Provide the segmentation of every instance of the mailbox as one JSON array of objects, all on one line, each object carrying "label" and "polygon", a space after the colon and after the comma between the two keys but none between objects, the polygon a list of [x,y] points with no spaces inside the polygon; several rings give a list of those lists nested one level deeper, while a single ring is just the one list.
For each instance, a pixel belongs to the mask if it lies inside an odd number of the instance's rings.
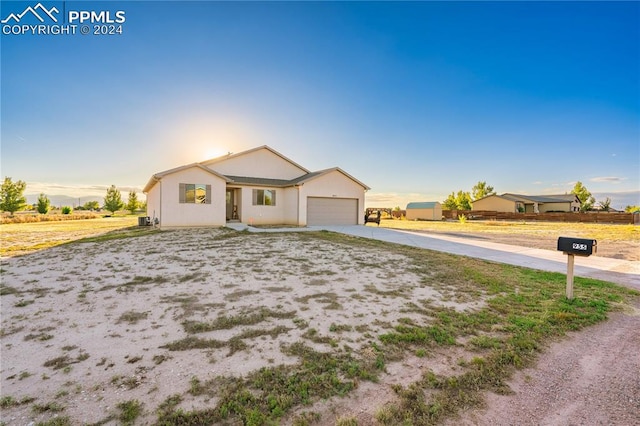
[{"label": "mailbox", "polygon": [[557,250],[569,254],[581,256],[589,256],[597,251],[597,241],[592,239],[585,239],[565,237],[559,237],[557,244]]}]

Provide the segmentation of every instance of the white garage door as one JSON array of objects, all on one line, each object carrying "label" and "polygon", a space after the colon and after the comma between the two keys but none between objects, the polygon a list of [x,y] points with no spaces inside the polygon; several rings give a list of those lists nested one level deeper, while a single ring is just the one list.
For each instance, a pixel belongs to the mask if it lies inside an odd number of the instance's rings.
[{"label": "white garage door", "polygon": [[334,198],[307,197],[307,225],[354,225],[358,223],[358,199]]}]

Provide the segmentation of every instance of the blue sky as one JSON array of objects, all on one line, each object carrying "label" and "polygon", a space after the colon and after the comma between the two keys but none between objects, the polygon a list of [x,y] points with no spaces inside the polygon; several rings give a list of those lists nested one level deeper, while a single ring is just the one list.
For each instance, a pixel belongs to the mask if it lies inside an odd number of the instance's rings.
[{"label": "blue sky", "polygon": [[[615,207],[640,203],[640,2],[382,2],[280,3],[162,2],[40,2],[48,9],[126,12],[122,35],[55,35],[3,34],[1,38],[1,175],[27,181],[27,193],[103,196],[107,185],[140,191],[154,172],[267,144],[311,171],[338,166],[370,186],[366,203],[378,206],[403,206],[410,201],[443,201],[451,191],[470,190],[477,181],[487,181],[499,193],[547,194],[568,192],[580,180],[601,201],[605,194],[613,198]],[[39,2],[1,2],[1,19]],[[28,15],[21,23],[37,23]]]}]

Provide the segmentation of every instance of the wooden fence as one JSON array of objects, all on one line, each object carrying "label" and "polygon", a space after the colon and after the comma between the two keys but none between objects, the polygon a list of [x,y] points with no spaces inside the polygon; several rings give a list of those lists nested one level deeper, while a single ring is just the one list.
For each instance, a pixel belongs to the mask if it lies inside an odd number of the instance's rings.
[{"label": "wooden fence", "polygon": [[442,214],[447,219],[457,219],[459,215],[463,214],[470,220],[506,220],[529,221],[571,222],[598,223],[625,224],[640,224],[640,214],[617,212],[599,212],[573,213],[569,212],[565,213],[512,213],[492,211],[476,210],[443,210]]}]

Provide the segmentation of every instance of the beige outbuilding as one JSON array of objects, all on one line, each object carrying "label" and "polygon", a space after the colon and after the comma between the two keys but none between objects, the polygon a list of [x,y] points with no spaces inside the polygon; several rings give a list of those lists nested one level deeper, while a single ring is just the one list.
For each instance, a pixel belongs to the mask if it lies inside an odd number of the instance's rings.
[{"label": "beige outbuilding", "polygon": [[442,219],[442,205],[438,202],[412,202],[406,205],[406,219],[409,220],[438,220],[438,221]]},{"label": "beige outbuilding", "polygon": [[153,174],[143,191],[147,196],[147,216],[161,227],[222,226],[231,221],[259,225],[347,225],[364,224],[364,193],[370,188],[338,167],[312,172],[294,162],[268,146],[262,146],[250,150],[176,168]]}]

